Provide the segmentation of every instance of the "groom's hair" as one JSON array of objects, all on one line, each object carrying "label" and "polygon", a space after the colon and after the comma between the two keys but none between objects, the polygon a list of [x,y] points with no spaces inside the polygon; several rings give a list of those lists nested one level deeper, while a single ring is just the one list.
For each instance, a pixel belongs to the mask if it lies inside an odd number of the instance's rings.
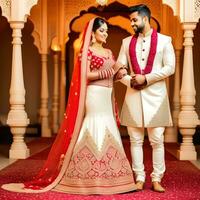
[{"label": "groom's hair", "polygon": [[130,14],[134,12],[138,12],[139,15],[143,16],[147,16],[149,21],[150,21],[151,16],[151,12],[149,8],[144,4],[141,4],[137,5],[129,7],[129,12]]}]

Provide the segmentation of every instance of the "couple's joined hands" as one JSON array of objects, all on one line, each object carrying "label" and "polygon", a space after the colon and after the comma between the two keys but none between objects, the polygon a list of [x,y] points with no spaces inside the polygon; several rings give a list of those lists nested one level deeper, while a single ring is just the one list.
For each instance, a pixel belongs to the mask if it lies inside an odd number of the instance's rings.
[{"label": "couple's joined hands", "polygon": [[119,80],[122,79],[126,74],[127,76],[127,70],[124,68],[123,68],[119,69],[119,70],[115,76],[115,80]]}]

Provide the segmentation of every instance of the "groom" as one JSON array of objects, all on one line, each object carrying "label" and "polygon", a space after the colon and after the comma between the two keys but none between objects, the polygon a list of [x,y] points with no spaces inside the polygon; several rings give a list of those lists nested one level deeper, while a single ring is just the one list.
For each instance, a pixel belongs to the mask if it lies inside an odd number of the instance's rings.
[{"label": "groom", "polygon": [[[117,66],[121,68],[116,77],[118,79],[122,78],[120,81],[127,86],[127,90],[121,113],[121,124],[127,127],[130,138],[131,145],[132,167],[135,174],[137,189],[141,191],[144,187],[145,179],[145,174],[143,160],[143,152],[144,130],[147,129],[148,136],[153,152],[153,170],[151,174],[152,184],[152,190],[159,192],[164,192],[165,190],[160,183],[165,171],[164,146],[163,142],[164,136],[163,136],[166,125],[171,127],[172,123],[165,79],[174,73],[175,69],[175,57],[173,48],[170,37],[159,33],[150,26],[150,22],[151,14],[150,9],[145,5],[142,4],[130,7],[130,22],[136,35],[123,39],[120,52],[117,61]],[[126,69],[129,67],[130,75],[126,75]]]}]

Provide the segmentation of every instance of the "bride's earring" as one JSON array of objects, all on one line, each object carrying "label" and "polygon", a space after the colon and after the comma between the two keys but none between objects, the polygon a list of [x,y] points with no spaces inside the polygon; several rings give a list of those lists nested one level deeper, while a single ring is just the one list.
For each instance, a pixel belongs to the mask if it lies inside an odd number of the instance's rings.
[{"label": "bride's earring", "polygon": [[93,33],[92,35],[92,41],[90,42],[95,43],[96,41],[96,39]]}]

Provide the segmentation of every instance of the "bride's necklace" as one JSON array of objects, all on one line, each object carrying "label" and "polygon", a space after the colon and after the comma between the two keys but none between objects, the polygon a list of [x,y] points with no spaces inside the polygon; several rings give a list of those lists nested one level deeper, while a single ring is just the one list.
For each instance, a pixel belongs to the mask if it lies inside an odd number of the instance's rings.
[{"label": "bride's necklace", "polygon": [[101,56],[106,57],[108,56],[108,54],[106,50],[100,45],[91,45],[91,50],[95,52],[93,53],[95,53]]}]

